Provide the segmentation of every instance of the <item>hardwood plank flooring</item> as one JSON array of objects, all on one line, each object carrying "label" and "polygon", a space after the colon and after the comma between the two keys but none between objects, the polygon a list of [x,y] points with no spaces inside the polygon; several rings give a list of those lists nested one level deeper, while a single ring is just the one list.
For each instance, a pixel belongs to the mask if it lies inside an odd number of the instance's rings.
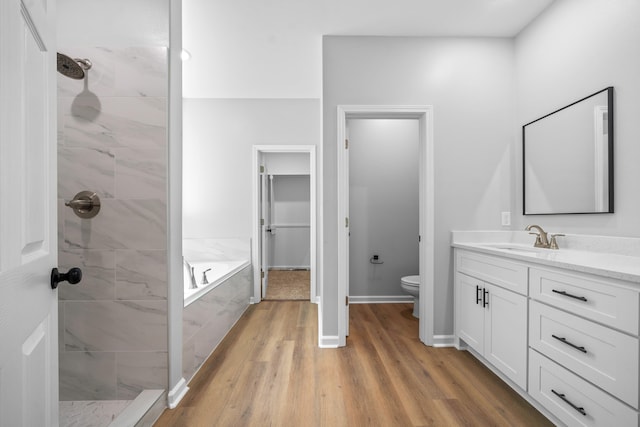
[{"label": "hardwood plank flooring", "polygon": [[412,304],[390,304],[352,305],[350,309],[350,334],[346,347],[337,349],[321,349],[317,347],[317,306],[306,301],[264,301],[249,308],[190,383],[190,391],[177,408],[165,411],[155,425],[159,427],[174,426],[204,427],[213,426],[496,426],[552,426],[550,422],[470,354],[450,348],[433,348],[424,346],[418,339],[418,321],[411,316]]}]

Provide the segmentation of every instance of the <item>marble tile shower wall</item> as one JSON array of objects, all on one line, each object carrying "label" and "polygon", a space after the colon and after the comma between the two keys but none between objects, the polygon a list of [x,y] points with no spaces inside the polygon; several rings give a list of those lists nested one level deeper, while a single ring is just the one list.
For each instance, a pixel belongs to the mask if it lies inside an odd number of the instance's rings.
[{"label": "marble tile shower wall", "polygon": [[[89,58],[93,64],[85,80],[74,80],[58,75],[58,130],[59,265],[64,269],[76,266],[82,268],[84,276],[80,285],[61,284],[59,289],[60,319],[60,400],[132,400],[142,389],[167,389],[167,286],[166,269],[167,101],[168,73],[166,48],[69,48],[60,50],[74,58]],[[102,202],[101,212],[93,219],[80,219],[63,204],[81,190],[96,191]]]}]

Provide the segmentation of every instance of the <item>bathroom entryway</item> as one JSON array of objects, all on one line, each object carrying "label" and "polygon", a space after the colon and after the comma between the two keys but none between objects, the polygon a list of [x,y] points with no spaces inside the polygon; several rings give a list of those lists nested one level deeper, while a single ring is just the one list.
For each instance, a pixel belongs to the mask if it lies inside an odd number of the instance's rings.
[{"label": "bathroom entryway", "polygon": [[[396,273],[398,286],[402,276],[418,273],[420,277],[420,305],[419,336],[421,341],[429,346],[434,344],[434,229],[434,172],[432,107],[428,106],[338,106],[337,135],[338,163],[338,318],[338,346],[346,346],[346,338],[349,334],[349,304],[355,302],[398,302],[397,295],[383,295],[379,290],[370,295],[394,298],[370,298],[358,301],[350,295],[351,244],[352,232],[360,232],[361,241],[369,253],[360,256],[364,261],[363,274],[375,278],[386,258],[390,259],[396,255],[393,245],[381,255],[367,230],[369,212],[360,215],[361,227],[351,222],[351,204],[358,205],[354,212],[358,209],[367,195],[365,190],[355,192],[353,201],[350,186],[350,145],[347,122],[357,120],[380,120],[381,125],[386,120],[414,121],[418,129],[417,161],[418,165],[418,190],[415,198],[418,202],[418,229],[414,239],[418,256],[418,272]],[[380,173],[395,156],[394,147],[397,141],[391,139],[384,148],[389,159],[376,166],[370,165],[369,177],[399,175],[406,173],[402,169]],[[392,235],[396,221],[405,221],[399,213],[406,206],[395,206],[395,210],[389,209],[388,219],[377,225]],[[390,184],[382,180],[376,182],[376,186],[389,184],[396,192],[403,192],[404,184]],[[387,207],[368,207],[370,212]],[[383,238],[378,242],[387,242],[391,237]],[[360,155],[370,155],[365,149]],[[407,264],[408,268],[416,267]],[[409,234],[414,232],[409,228]]]},{"label": "bathroom entryway", "polygon": [[316,250],[315,235],[315,146],[254,146],[254,219],[255,223],[253,253],[254,277],[254,303],[264,300],[305,300],[315,302],[316,298],[315,279],[315,256]]}]

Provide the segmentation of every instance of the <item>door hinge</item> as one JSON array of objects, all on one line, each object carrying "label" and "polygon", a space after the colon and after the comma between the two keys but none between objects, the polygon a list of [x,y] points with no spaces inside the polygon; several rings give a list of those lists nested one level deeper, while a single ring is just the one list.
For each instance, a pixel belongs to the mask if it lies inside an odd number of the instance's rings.
[{"label": "door hinge", "polygon": [[262,165],[261,164],[259,168],[260,172],[260,173],[264,173],[265,171],[265,167]]},{"label": "door hinge", "polygon": [[265,276],[265,274],[263,270],[261,270],[261,278],[264,278]]},{"label": "door hinge", "polygon": [[264,225],[265,223],[264,219],[261,218],[260,221],[260,225]]},{"label": "door hinge", "polygon": [[346,296],[345,303],[345,305],[349,305],[349,296]]},{"label": "door hinge", "polygon": [[421,237],[419,234],[418,238],[418,242],[421,242]]},{"label": "door hinge", "polygon": [[348,149],[349,147],[349,140],[347,139],[345,139],[345,149]]},{"label": "door hinge", "polygon": [[348,228],[349,226],[349,218],[347,217],[345,217],[345,228]]}]

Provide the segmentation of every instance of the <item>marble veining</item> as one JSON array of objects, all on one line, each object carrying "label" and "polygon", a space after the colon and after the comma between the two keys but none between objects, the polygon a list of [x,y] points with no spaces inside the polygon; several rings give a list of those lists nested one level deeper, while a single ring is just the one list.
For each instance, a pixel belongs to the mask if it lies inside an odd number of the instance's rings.
[{"label": "marble veining", "polygon": [[167,351],[167,315],[166,301],[88,301],[86,302],[67,302],[65,308],[65,350],[70,351]]},{"label": "marble veining", "polygon": [[161,352],[116,352],[117,381],[117,399],[133,399],[145,389],[167,389],[168,363],[168,355],[166,351]]},{"label": "marble veining", "polygon": [[166,151],[164,148],[160,149],[137,149],[123,148],[114,150],[116,156],[115,167],[115,187],[116,197],[122,199],[151,199],[166,200],[166,182],[167,178],[166,157]]},{"label": "marble veining", "polygon": [[225,239],[217,238],[185,238],[183,241],[183,256],[191,262],[206,261],[213,259],[217,261],[230,261],[242,259],[250,259],[250,244],[248,240],[244,239],[239,239],[229,238]]},{"label": "marble veining", "polygon": [[60,300],[114,300],[116,293],[114,277],[116,273],[115,266],[115,251],[111,250],[93,250],[61,249],[59,252],[59,268],[65,271],[73,267],[81,267],[83,274],[83,278],[79,285],[72,285],[66,282],[62,282],[59,286],[59,291],[58,296]]},{"label": "marble veining", "polygon": [[77,352],[67,352],[59,361],[60,376],[59,385],[60,400],[64,401],[75,400],[111,400],[117,398],[116,375],[116,362],[115,353],[109,352],[91,352],[79,351]]},{"label": "marble veining", "polygon": [[197,370],[225,336],[249,305],[249,300],[251,293],[251,277],[252,268],[248,266],[185,308],[183,315],[183,374],[186,379],[190,379]]},{"label": "marble veining", "polygon": [[59,404],[59,427],[106,427],[130,404],[131,400],[106,400],[96,401],[87,400],[83,401],[61,401]]},{"label": "marble veining", "polygon": [[69,208],[65,212],[65,244],[70,247],[88,249],[166,249],[166,203],[161,200],[131,200],[107,199],[102,202],[102,207],[99,215],[89,220],[79,218]]},{"label": "marble veining", "polygon": [[167,275],[166,260],[167,254],[166,250],[144,251],[146,250],[116,250],[116,272],[115,281],[116,299],[121,300],[137,300],[166,299],[167,295]]},{"label": "marble veining", "polygon": [[71,149],[67,148],[62,148],[58,150],[58,193],[59,197],[70,201],[80,189],[89,188],[96,193],[102,198],[113,198],[115,194],[115,157],[113,153],[106,150],[78,148]]},{"label": "marble veining", "polygon": [[119,147],[146,148],[161,148],[165,145],[167,121],[166,114],[166,98],[123,98],[119,97],[102,100],[99,107],[88,102],[74,101],[72,107],[63,111],[64,117],[64,144],[68,147],[114,148]]}]

